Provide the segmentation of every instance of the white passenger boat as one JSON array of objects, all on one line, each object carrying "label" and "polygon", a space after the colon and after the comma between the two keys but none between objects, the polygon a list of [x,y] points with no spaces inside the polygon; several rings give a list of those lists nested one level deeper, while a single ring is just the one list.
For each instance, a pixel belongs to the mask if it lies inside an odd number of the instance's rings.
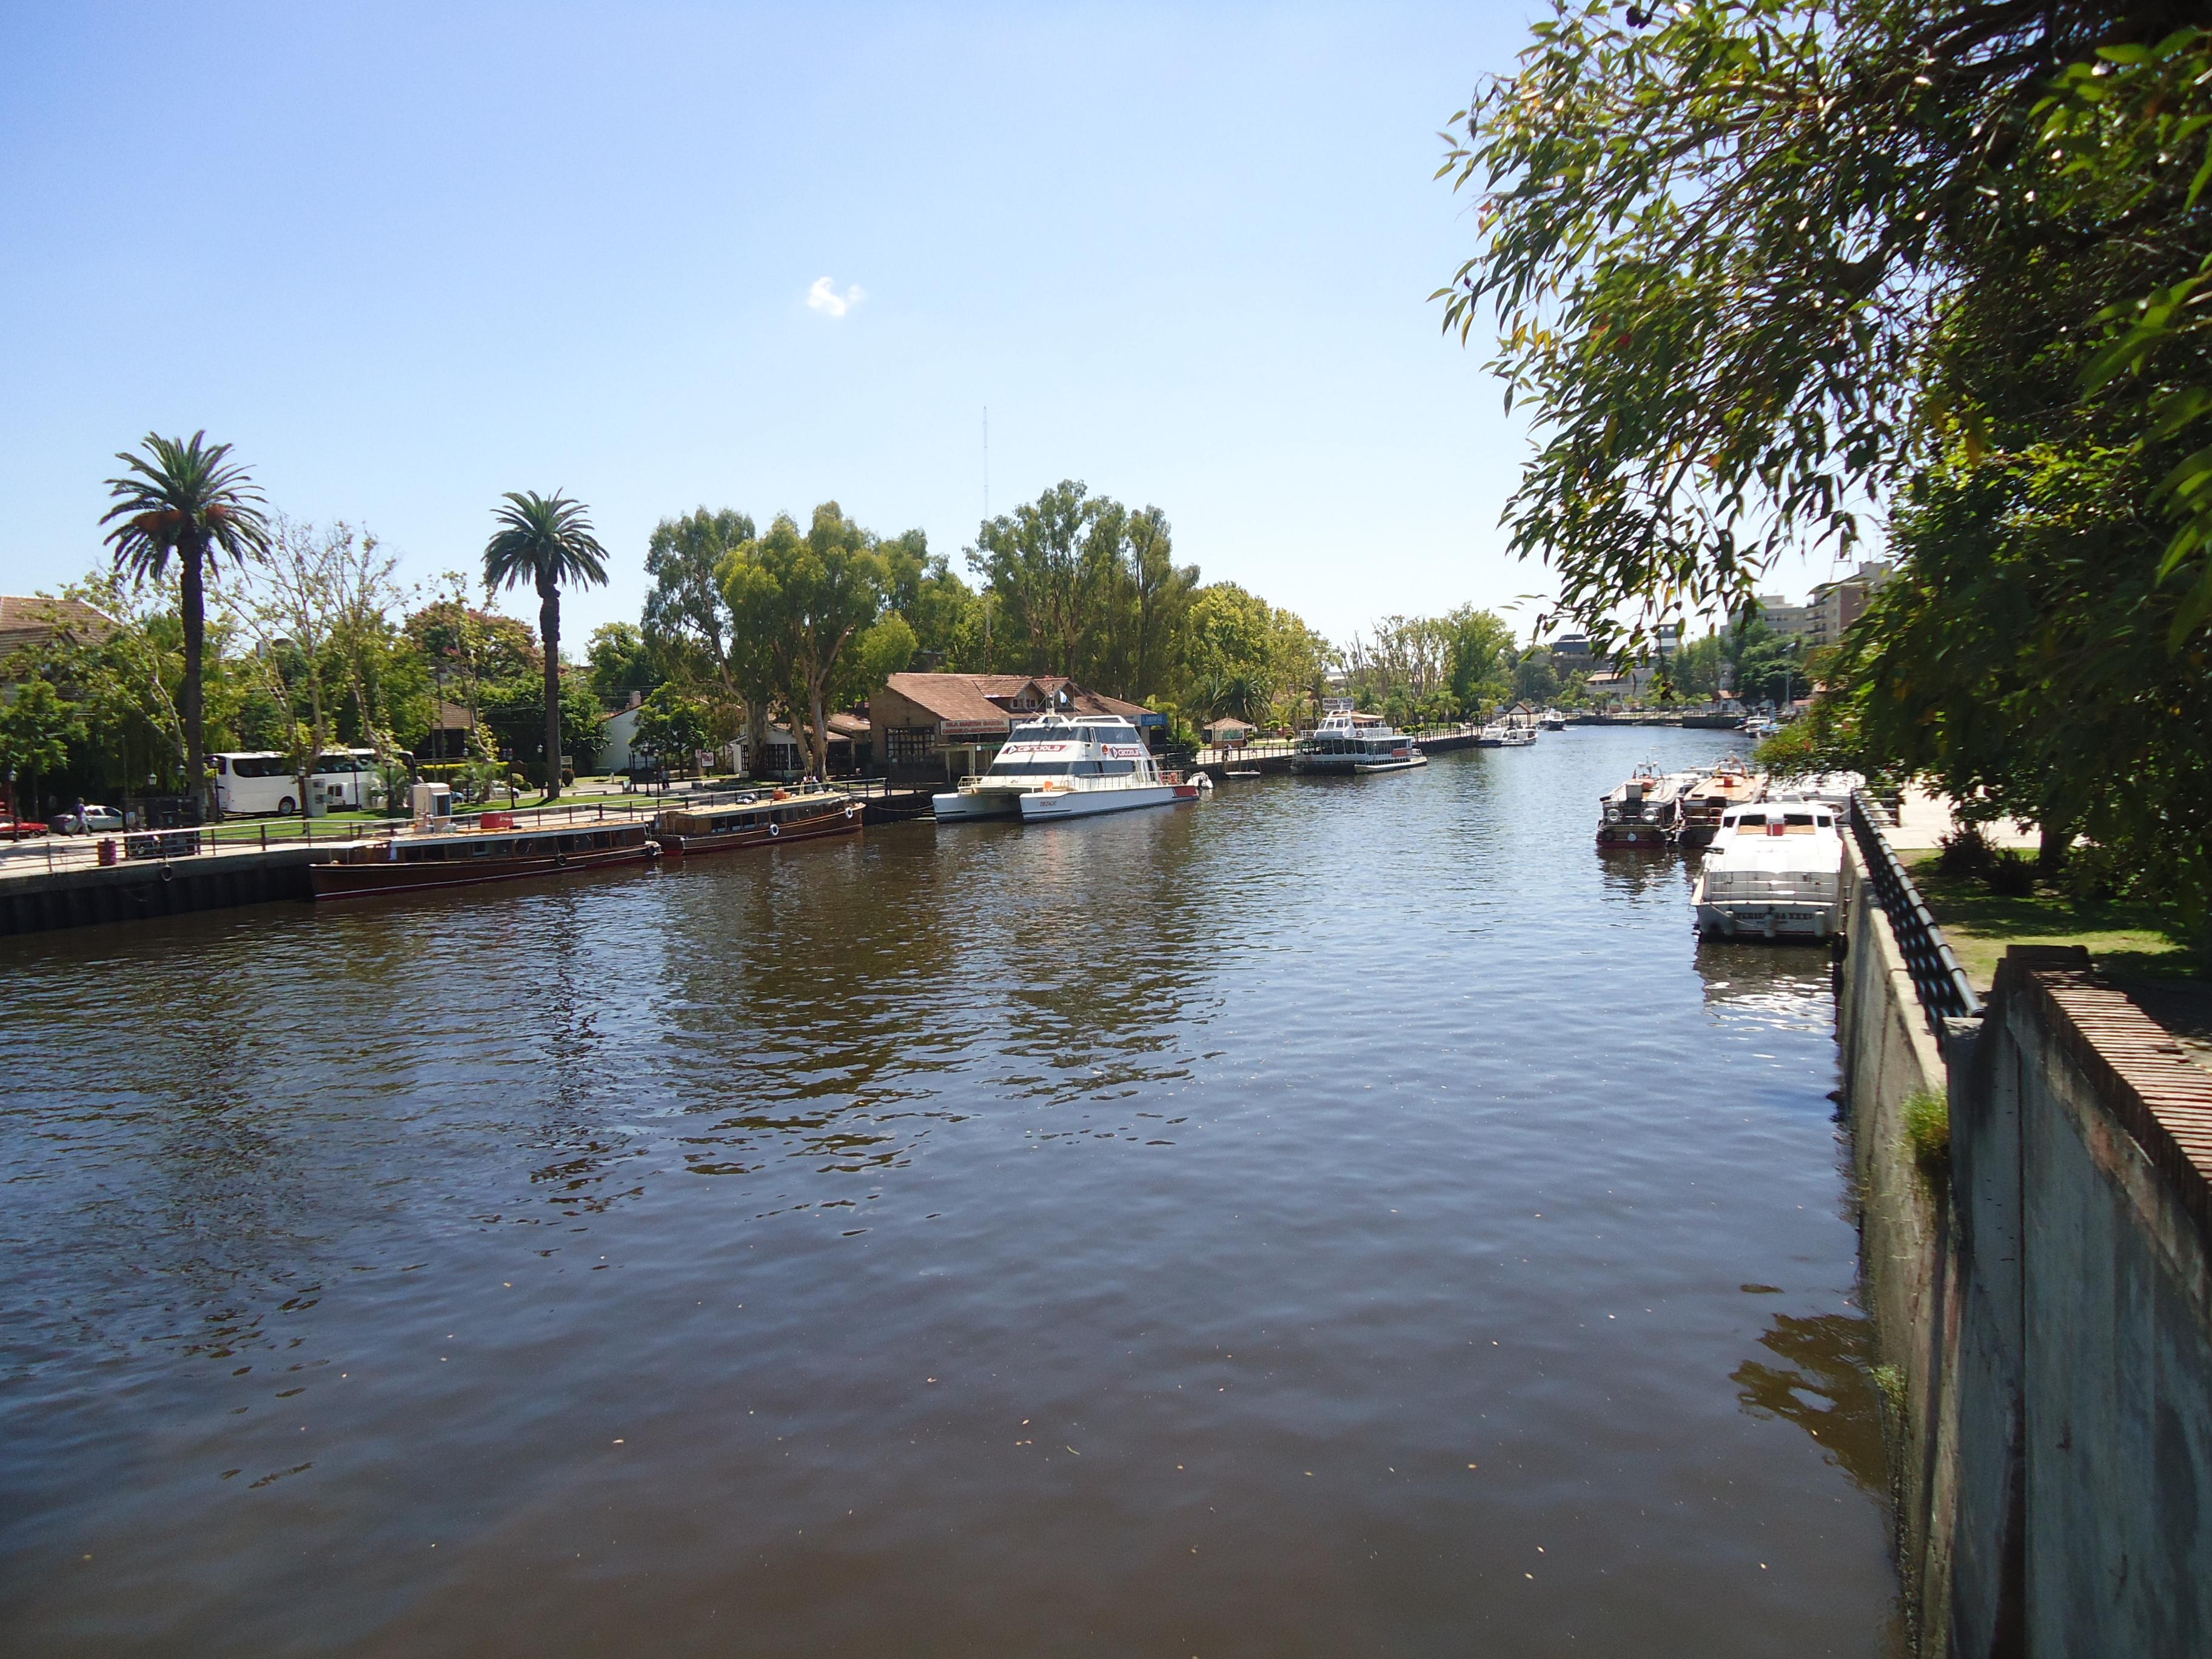
[{"label": "white passenger boat", "polygon": [[1826,802],[1786,796],[1727,808],[1705,859],[1692,896],[1699,931],[1710,937],[1827,939],[1841,928],[1841,881],[1844,852],[1836,808]]},{"label": "white passenger boat", "polygon": [[1199,786],[1159,767],[1134,726],[1121,717],[1048,714],[1015,726],[987,772],[963,778],[956,789],[933,796],[934,814],[941,821],[990,817],[1018,817],[1028,823],[1069,818],[1196,799]]},{"label": "white passenger boat", "polygon": [[1292,771],[1304,774],[1367,774],[1407,769],[1426,765],[1426,757],[1406,734],[1398,732],[1377,716],[1339,709],[1327,714],[1321,725],[1297,739],[1291,760]]},{"label": "white passenger boat", "polygon": [[1565,717],[1559,710],[1547,708],[1540,717],[1541,728],[1547,731],[1565,731],[1566,725]]},{"label": "white passenger boat", "polygon": [[1533,746],[1537,741],[1539,728],[1535,726],[1509,723],[1497,729],[1501,732],[1501,739],[1498,746],[1507,748]]}]

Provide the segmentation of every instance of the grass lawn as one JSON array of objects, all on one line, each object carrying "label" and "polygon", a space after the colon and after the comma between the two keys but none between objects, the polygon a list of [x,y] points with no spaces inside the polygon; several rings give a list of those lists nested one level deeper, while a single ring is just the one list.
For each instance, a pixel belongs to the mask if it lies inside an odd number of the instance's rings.
[{"label": "grass lawn", "polygon": [[[226,842],[258,842],[265,827],[270,839],[300,837],[304,824],[298,816],[238,818],[204,827],[210,838]],[[379,833],[384,826],[404,822],[380,812],[346,809],[311,821],[315,836]],[[645,797],[564,796],[553,804],[556,823],[562,809],[573,807],[581,819],[604,809],[611,817],[627,812],[646,813],[656,809]],[[482,811],[532,812],[542,804],[542,798],[525,794],[512,809],[503,801],[462,808],[462,816],[471,816]]]},{"label": "grass lawn", "polygon": [[2206,980],[2205,962],[2172,912],[2136,902],[2082,902],[2045,888],[2024,898],[1997,896],[1978,878],[1946,877],[1937,870],[1932,851],[1900,854],[1914,881],[1978,990],[1988,991],[1998,961],[2012,943],[2081,945],[2087,950],[2099,969],[2115,981]]}]

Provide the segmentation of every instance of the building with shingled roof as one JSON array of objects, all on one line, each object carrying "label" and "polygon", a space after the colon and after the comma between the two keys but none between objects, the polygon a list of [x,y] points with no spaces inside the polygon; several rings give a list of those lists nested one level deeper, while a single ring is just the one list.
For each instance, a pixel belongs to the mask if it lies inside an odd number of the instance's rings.
[{"label": "building with shingled roof", "polygon": [[919,784],[950,781],[986,769],[1017,720],[1046,714],[1119,715],[1132,721],[1156,749],[1165,740],[1168,717],[1139,705],[1085,690],[1066,676],[905,672],[890,675],[885,686],[868,699],[873,757],[886,776],[896,782]]}]

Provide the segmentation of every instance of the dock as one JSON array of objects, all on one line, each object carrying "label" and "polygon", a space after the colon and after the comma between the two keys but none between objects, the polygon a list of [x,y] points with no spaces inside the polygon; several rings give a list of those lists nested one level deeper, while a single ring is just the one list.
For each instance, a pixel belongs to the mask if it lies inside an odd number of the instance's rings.
[{"label": "dock", "polygon": [[[1209,747],[1198,750],[1188,769],[1206,772],[1219,783],[1231,768],[1240,772],[1255,771],[1266,775],[1290,773],[1296,744],[1289,740],[1275,740],[1226,747]],[[1429,755],[1475,747],[1482,727],[1474,724],[1466,724],[1405,733],[1415,745]]]},{"label": "dock", "polygon": [[[46,836],[0,844],[0,937],[313,897],[308,869],[335,844],[373,837],[399,820],[345,820],[318,829],[313,822],[284,819],[231,823],[209,829],[84,837]],[[666,805],[705,806],[737,799],[744,790],[698,790],[589,799],[514,813],[517,825],[562,826],[653,816]],[[933,816],[930,791],[892,787],[878,780],[839,780],[836,786],[861,802],[865,825],[906,823]],[[111,861],[102,862],[102,843],[112,848]]]}]

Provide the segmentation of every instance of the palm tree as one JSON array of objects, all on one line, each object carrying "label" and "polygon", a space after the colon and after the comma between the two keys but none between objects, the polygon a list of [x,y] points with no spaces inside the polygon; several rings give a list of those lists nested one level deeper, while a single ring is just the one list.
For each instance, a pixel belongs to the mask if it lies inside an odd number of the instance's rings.
[{"label": "palm tree", "polygon": [[228,463],[229,444],[204,445],[204,429],[185,442],[149,433],[143,441],[145,455],[118,453],[130,473],[106,481],[115,502],[100,522],[120,521],[107,533],[117,566],[141,577],[161,578],[173,553],[179,559],[185,659],[180,710],[185,731],[187,787],[197,798],[206,792],[202,687],[204,636],[204,576],[223,556],[236,563],[266,552],[271,534],[261,507],[264,499],[243,466]]},{"label": "palm tree", "polygon": [[544,651],[547,802],[557,798],[560,786],[561,732],[558,648],[561,582],[605,584],[605,550],[596,538],[585,507],[557,492],[549,499],[531,492],[507,492],[495,515],[500,528],[484,549],[484,574],[488,587],[532,581],[541,599],[540,624]]}]

